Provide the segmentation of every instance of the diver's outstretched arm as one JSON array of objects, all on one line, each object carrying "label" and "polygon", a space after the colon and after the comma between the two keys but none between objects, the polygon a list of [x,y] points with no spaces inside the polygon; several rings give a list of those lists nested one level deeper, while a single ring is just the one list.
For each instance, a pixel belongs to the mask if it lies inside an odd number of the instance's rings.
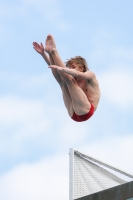
[{"label": "diver's outstretched arm", "polygon": [[[55,63],[52,57],[49,53],[48,51],[46,52],[50,55],[49,56],[46,54],[45,49],[42,43],[38,44],[37,42],[33,42],[33,47],[44,59],[48,65],[55,65]],[[54,76],[58,83],[61,85],[62,80],[59,74],[56,69],[51,69]]]},{"label": "diver's outstretched arm", "polygon": [[33,48],[43,57],[45,61],[48,65],[52,64],[50,61],[50,59],[48,55],[46,53],[44,49],[44,47],[42,43],[38,44],[37,42],[33,42]]}]

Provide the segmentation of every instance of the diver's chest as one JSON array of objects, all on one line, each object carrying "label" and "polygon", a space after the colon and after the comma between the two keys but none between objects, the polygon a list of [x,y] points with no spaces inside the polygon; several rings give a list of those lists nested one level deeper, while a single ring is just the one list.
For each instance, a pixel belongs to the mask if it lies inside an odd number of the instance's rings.
[{"label": "diver's chest", "polygon": [[83,83],[78,84],[81,89],[85,92],[87,92],[87,86],[86,82],[81,82]]}]

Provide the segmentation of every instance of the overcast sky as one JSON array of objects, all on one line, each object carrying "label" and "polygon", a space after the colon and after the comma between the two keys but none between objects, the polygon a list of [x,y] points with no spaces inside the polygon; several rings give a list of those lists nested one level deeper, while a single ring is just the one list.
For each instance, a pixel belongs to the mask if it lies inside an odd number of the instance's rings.
[{"label": "overcast sky", "polygon": [[[74,148],[111,165],[115,166],[133,175],[133,76],[133,0],[94,0],[74,1],[50,0],[0,0],[0,199],[5,200],[68,200],[69,188],[68,176],[69,168],[69,148]],[[35,52],[32,45],[32,41],[45,42],[46,35],[50,34],[54,35],[58,50],[64,62],[73,56],[80,55],[86,58],[90,69],[95,73],[100,85],[101,91],[101,98],[98,109],[90,120],[80,123],[71,120],[66,111],[59,86],[52,75],[50,70],[40,55]]]}]

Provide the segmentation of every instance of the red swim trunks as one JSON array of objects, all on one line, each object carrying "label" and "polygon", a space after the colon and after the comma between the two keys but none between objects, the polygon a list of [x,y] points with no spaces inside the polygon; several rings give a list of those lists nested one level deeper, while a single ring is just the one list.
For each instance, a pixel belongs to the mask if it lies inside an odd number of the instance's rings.
[{"label": "red swim trunks", "polygon": [[91,103],[91,106],[90,111],[86,114],[82,115],[78,115],[74,112],[73,116],[71,118],[75,121],[80,122],[88,120],[93,114],[95,110],[93,105]]}]

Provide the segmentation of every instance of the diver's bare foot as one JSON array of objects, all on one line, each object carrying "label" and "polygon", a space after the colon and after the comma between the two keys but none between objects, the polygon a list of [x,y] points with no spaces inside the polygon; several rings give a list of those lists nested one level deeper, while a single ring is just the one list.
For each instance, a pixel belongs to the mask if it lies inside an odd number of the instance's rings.
[{"label": "diver's bare foot", "polygon": [[56,52],[56,47],[55,42],[53,36],[49,34],[46,39],[46,44],[45,51],[50,54],[54,52],[55,50]]}]

